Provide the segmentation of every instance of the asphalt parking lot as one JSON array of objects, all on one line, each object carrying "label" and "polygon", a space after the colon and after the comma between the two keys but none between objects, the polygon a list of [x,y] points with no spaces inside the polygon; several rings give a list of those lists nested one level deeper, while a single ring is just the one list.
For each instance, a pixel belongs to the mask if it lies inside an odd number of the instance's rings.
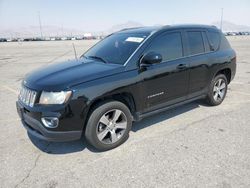
[{"label": "asphalt parking lot", "polygon": [[[28,136],[19,119],[15,107],[15,103],[22,78],[27,73],[37,68],[60,61],[74,58],[74,52],[72,46],[72,41],[6,43],[0,43],[0,132],[0,187],[47,187],[51,188],[58,187],[202,187],[235,188],[244,187],[250,187],[250,48],[250,37],[246,36],[229,37],[229,41],[237,53],[237,75],[230,85],[226,99],[219,107],[209,107],[202,101],[194,102],[148,118],[134,124],[128,141],[116,149],[105,152],[96,152],[88,146],[82,140],[64,143],[51,143],[39,140]],[[74,41],[78,56],[90,46],[97,41]]]}]

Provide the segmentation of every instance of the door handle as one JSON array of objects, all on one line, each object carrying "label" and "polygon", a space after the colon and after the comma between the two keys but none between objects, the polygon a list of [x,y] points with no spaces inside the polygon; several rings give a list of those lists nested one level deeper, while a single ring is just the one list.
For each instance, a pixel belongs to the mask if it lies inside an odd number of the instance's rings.
[{"label": "door handle", "polygon": [[187,68],[187,65],[185,64],[179,64],[177,67],[177,69],[182,70]]}]

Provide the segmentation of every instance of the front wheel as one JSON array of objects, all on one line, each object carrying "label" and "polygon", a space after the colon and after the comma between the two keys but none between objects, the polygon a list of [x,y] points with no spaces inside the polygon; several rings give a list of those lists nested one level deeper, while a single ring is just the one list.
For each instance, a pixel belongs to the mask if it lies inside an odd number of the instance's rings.
[{"label": "front wheel", "polygon": [[214,106],[218,105],[222,103],[226,95],[227,91],[228,84],[227,79],[224,74],[219,74],[213,79],[210,85],[208,94],[207,99],[208,104],[212,106]]},{"label": "front wheel", "polygon": [[86,126],[85,135],[87,141],[93,146],[97,149],[103,151],[115,148],[123,143],[127,140],[132,124],[132,119],[130,111],[126,105],[120,102],[116,101],[112,101],[101,104],[94,109],[89,117],[88,122]]}]

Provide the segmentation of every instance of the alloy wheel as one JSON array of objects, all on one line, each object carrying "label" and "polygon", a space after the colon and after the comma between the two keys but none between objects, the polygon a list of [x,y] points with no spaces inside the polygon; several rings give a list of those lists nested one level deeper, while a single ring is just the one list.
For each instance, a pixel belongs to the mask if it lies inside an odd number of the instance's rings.
[{"label": "alloy wheel", "polygon": [[113,109],[107,112],[103,115],[102,116],[98,122],[96,131],[97,135],[98,140],[105,144],[112,144],[117,142],[124,134],[127,128],[127,124],[128,124],[126,115],[120,110],[118,109]]},{"label": "alloy wheel", "polygon": [[225,80],[221,79],[219,79],[215,82],[213,90],[213,97],[216,102],[223,100],[224,96],[225,96],[226,88],[226,84]]}]

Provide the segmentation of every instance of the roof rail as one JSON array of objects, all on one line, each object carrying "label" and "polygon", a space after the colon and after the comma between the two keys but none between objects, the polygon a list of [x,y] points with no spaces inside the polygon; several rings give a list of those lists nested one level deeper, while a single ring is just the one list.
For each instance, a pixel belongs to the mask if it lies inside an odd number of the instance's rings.
[{"label": "roof rail", "polygon": [[137,29],[142,28],[144,27],[133,27],[129,28],[125,28],[118,31],[124,31],[132,29]]},{"label": "roof rail", "polygon": [[166,28],[171,27],[171,25],[163,25],[162,28]]}]

